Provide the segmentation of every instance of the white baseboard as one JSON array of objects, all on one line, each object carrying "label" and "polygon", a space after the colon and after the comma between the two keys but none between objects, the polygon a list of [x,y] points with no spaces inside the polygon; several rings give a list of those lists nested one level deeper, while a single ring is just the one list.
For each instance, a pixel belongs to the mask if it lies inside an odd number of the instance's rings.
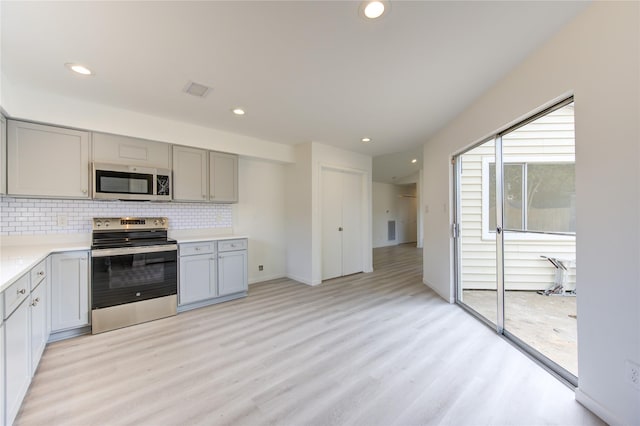
[{"label": "white baseboard", "polygon": [[286,277],[292,280],[311,286],[316,285],[318,284],[313,284],[313,282],[304,278],[295,275],[289,274],[287,274]]},{"label": "white baseboard", "polygon": [[606,408],[592,398],[587,394],[578,388],[576,388],[575,393],[575,400],[611,426],[628,424],[619,419],[618,417]]},{"label": "white baseboard", "polygon": [[248,284],[250,285],[263,282],[277,279],[286,278],[286,274],[270,274],[272,275],[259,276],[261,277],[249,279]]},{"label": "white baseboard", "polygon": [[426,280],[423,277],[423,283],[427,286],[437,294],[443,299],[449,303],[455,303],[455,301],[451,295],[450,294],[444,295],[442,294],[433,286]]}]

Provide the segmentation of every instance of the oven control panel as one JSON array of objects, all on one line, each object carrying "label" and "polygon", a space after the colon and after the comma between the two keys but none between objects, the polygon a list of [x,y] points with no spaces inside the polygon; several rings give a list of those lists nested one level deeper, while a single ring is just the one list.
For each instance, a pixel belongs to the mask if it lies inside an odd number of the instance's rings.
[{"label": "oven control panel", "polygon": [[140,230],[161,229],[165,230],[168,229],[168,218],[164,217],[138,218],[140,217],[126,217],[122,218],[93,218],[93,231],[102,230]]}]

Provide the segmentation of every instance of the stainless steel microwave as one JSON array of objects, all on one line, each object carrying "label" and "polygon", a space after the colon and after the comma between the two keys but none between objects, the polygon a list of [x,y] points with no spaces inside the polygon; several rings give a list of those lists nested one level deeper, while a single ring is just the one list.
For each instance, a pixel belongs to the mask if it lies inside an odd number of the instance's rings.
[{"label": "stainless steel microwave", "polygon": [[93,163],[93,198],[98,199],[111,199],[157,201],[171,201],[171,171],[166,169],[99,163]]}]

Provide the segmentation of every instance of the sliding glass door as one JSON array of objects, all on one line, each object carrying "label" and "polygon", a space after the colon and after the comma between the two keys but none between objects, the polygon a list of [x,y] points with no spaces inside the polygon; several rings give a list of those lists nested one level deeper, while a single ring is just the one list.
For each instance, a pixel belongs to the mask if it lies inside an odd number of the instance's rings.
[{"label": "sliding glass door", "polygon": [[[455,160],[456,194],[456,249],[457,301],[495,326],[496,330],[514,341],[568,381],[577,384],[577,342],[575,234],[575,147],[573,102],[569,99],[499,134],[478,146],[457,156]],[[494,279],[483,282],[478,274],[482,267],[488,268],[492,264],[496,265]]]}]

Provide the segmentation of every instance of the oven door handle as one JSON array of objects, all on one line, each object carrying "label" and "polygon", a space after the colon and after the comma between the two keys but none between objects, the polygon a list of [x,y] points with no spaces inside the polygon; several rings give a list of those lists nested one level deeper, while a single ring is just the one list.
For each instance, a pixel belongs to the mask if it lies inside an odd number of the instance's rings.
[{"label": "oven door handle", "polygon": [[149,253],[161,252],[170,251],[177,251],[177,244],[168,244],[166,245],[149,246],[116,248],[106,249],[95,249],[91,251],[91,257],[105,257],[123,255],[127,255]]}]

